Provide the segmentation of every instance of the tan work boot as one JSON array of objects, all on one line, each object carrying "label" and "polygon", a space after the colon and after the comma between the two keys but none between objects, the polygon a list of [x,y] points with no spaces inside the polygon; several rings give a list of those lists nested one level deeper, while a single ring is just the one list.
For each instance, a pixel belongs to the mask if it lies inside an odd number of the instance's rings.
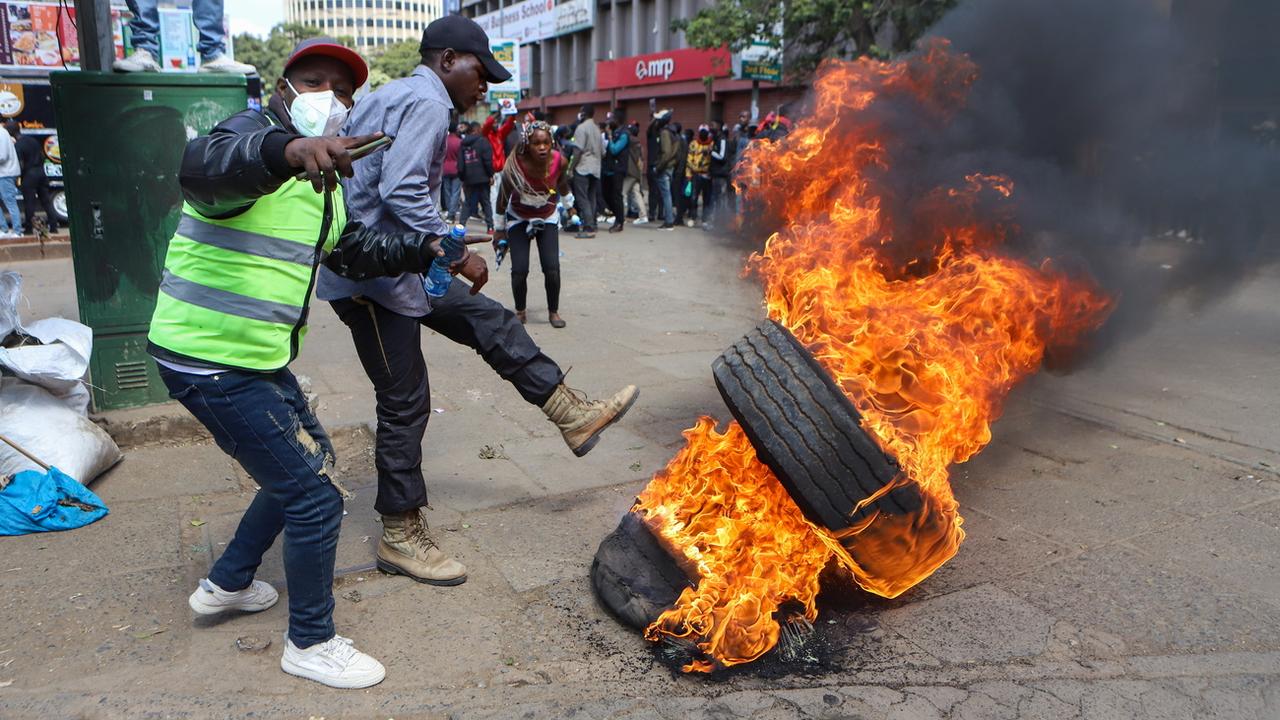
[{"label": "tan work boot", "polygon": [[430,535],[419,511],[415,509],[404,513],[382,516],[383,533],[378,546],[376,564],[378,569],[391,574],[405,575],[419,582],[441,586],[461,585],[466,579],[466,567],[443,553]]},{"label": "tan work boot", "polygon": [[576,456],[581,457],[588,453],[597,442],[601,433],[625,414],[638,398],[639,390],[633,385],[629,385],[607,400],[587,400],[584,394],[563,384],[558,385],[552,395],[541,408],[550,420],[558,426],[566,443]]}]

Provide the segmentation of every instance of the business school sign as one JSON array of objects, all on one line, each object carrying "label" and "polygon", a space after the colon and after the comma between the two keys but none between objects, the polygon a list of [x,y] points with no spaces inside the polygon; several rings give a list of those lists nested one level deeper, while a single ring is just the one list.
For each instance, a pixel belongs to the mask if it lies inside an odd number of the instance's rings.
[{"label": "business school sign", "polygon": [[595,19],[595,0],[567,0],[558,4],[553,0],[525,0],[474,18],[490,37],[514,38],[519,44],[530,43],[592,27]]},{"label": "business school sign", "polygon": [[683,49],[597,62],[597,88],[602,89],[620,88],[701,79],[708,76],[717,77],[729,77],[732,65],[730,53],[724,48],[715,50]]}]

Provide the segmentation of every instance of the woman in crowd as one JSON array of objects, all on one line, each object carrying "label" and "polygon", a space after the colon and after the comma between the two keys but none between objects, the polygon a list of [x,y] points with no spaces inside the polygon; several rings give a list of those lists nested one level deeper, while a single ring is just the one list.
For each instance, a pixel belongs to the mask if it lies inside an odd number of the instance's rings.
[{"label": "woman in crowd", "polygon": [[498,219],[494,239],[495,249],[503,238],[507,240],[511,259],[512,285],[516,314],[522,323],[527,321],[526,306],[527,282],[532,244],[536,243],[545,286],[550,325],[558,329],[567,325],[558,313],[560,282],[559,253],[559,214],[556,206],[570,197],[568,163],[560,151],[553,149],[553,134],[549,125],[541,121],[535,121],[526,127],[522,141],[504,167],[498,198]]}]

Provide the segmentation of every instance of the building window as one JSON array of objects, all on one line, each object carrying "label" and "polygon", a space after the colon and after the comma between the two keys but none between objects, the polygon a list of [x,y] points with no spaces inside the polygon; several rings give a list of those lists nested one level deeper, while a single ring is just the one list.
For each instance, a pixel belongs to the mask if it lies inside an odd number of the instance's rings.
[{"label": "building window", "polygon": [[372,18],[366,18],[365,23],[366,27],[372,27],[374,24],[374,19]]}]

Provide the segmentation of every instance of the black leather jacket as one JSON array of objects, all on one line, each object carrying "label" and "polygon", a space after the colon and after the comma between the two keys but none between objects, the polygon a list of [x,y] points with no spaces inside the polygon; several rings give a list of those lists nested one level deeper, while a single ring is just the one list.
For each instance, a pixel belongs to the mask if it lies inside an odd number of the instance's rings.
[{"label": "black leather jacket", "polygon": [[[291,141],[301,136],[292,131],[292,126],[269,108],[265,113],[247,109],[219,123],[209,134],[190,141],[184,152],[179,177],[184,198],[199,214],[212,219],[226,219],[245,212],[260,198],[275,192],[286,182],[297,182],[293,178],[302,169],[291,168],[285,159],[284,148]],[[420,233],[385,233],[373,231],[356,222],[348,222],[335,247],[322,262],[339,275],[359,280],[391,275],[425,272],[436,256],[439,236]]]}]

